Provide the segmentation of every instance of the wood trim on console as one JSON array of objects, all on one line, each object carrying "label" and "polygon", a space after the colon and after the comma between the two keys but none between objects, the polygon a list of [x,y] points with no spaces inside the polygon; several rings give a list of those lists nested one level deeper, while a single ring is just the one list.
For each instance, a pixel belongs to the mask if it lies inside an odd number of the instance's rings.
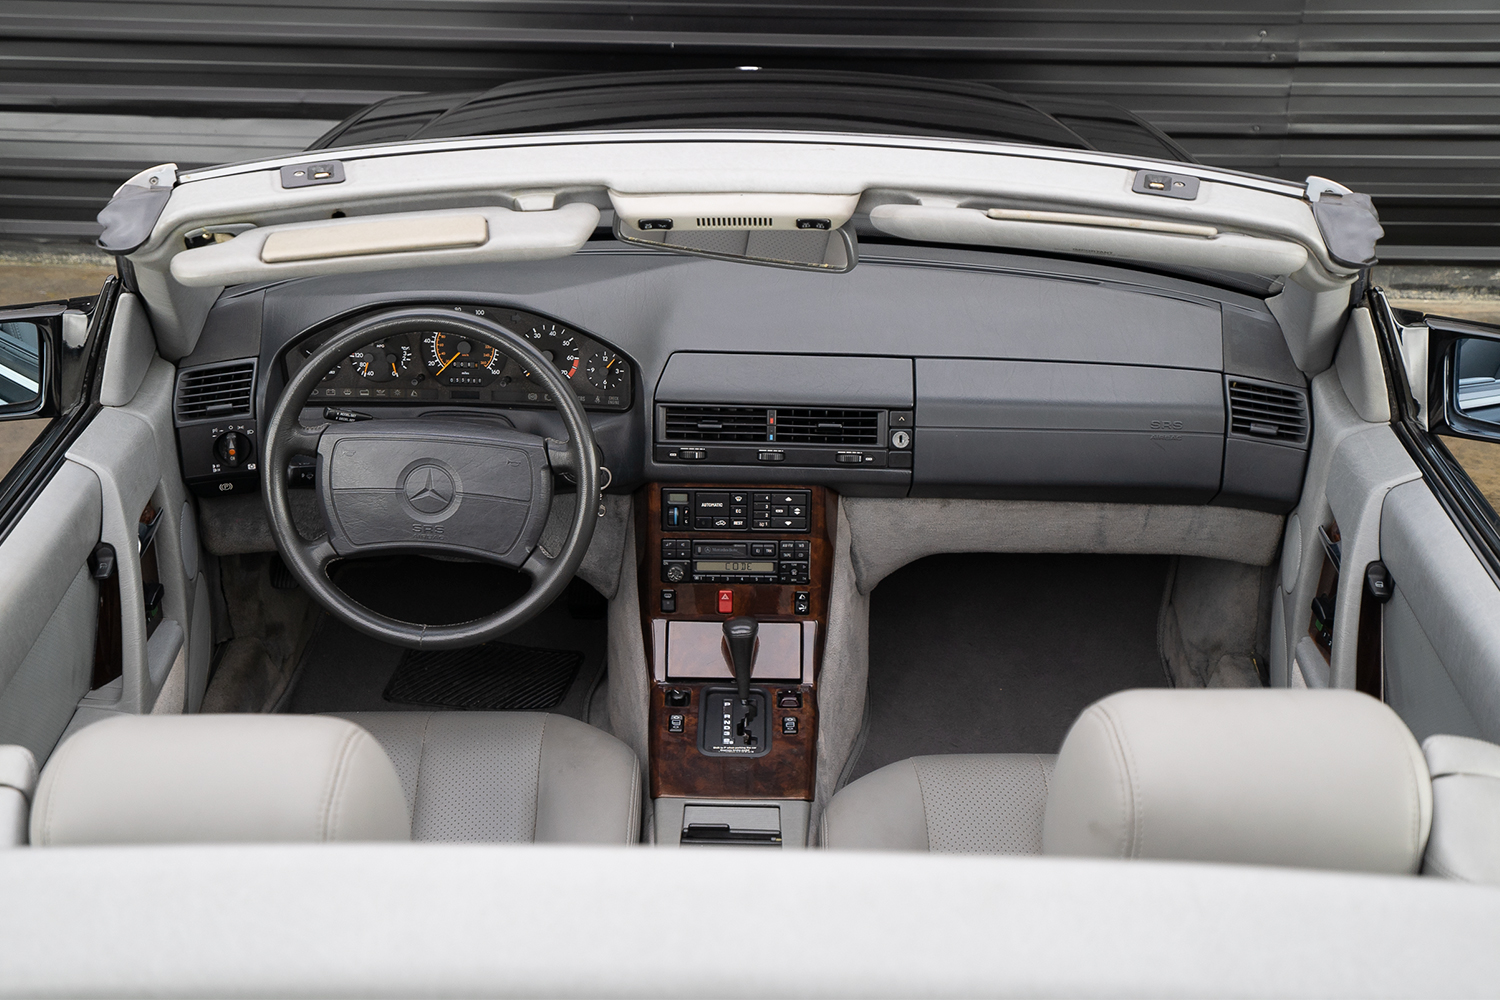
[{"label": "wood trim on console", "polygon": [[[814,798],[817,725],[816,682],[821,663],[831,580],[833,543],[837,520],[837,495],[824,487],[786,484],[743,487],[721,484],[650,483],[636,497],[637,577],[645,647],[652,677],[648,740],[652,797],[810,799]],[[767,680],[756,683],[773,695],[782,690],[800,691],[800,708],[772,708],[771,752],[755,759],[706,756],[698,749],[698,715],[704,688],[726,682],[666,681],[666,665],[660,662],[667,621],[721,621],[747,613],[762,622],[811,622],[815,627],[804,630],[804,675],[801,683]],[[661,577],[661,543],[664,538],[700,538],[706,537],[772,541],[794,539],[810,541],[808,584],[666,584]],[[753,491],[810,490],[809,531],[805,533],[663,531],[660,495],[668,488]],[[735,594],[733,615],[718,613],[718,590],[729,589]],[[689,691],[688,707],[667,707],[667,690]],[[659,609],[662,589],[676,591],[676,612],[664,613]],[[809,614],[796,615],[793,596],[798,590],[809,593]],[[669,733],[669,716],[685,715],[682,733]],[[782,728],[785,717],[796,719],[797,735],[784,735]]]}]

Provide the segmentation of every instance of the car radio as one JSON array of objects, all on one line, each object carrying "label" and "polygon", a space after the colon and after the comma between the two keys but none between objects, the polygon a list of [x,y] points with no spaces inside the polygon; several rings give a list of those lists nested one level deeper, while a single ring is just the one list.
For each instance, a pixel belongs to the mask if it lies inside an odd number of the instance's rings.
[{"label": "car radio", "polygon": [[810,540],[684,539],[662,539],[662,580],[668,583],[758,583],[807,584],[809,580]]}]

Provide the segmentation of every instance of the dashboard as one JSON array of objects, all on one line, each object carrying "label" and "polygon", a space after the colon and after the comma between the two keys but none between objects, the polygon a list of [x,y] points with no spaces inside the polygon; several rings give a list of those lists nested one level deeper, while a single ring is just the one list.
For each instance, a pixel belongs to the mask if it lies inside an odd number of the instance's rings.
[{"label": "dashboard", "polygon": [[[287,378],[335,331],[379,308],[422,306],[460,311],[498,322],[532,342],[579,393],[617,493],[649,482],[825,487],[847,494],[1229,505],[1285,513],[1299,497],[1311,429],[1308,383],[1294,362],[1279,324],[1260,298],[1183,279],[1101,264],[942,248],[865,249],[859,268],[834,276],[683,257],[600,242],[564,259],[328,276],[230,288],[215,302],[192,354],[179,360],[174,412],[185,480],[201,496],[256,491],[259,437]],[[367,344],[324,372],[303,419],[415,418],[465,410],[542,437],[566,433],[546,389],[515,359],[481,344],[421,332]]]},{"label": "dashboard", "polygon": [[[309,399],[325,403],[482,403],[508,405],[551,405],[552,396],[525,366],[493,346],[431,330],[374,341],[331,368]],[[603,342],[547,317],[513,310],[471,305],[441,305],[444,309],[492,320],[523,336],[572,384],[585,408],[624,411],[632,405],[632,370],[629,361]],[[315,336],[288,354],[288,366],[298,369],[323,340]]]}]

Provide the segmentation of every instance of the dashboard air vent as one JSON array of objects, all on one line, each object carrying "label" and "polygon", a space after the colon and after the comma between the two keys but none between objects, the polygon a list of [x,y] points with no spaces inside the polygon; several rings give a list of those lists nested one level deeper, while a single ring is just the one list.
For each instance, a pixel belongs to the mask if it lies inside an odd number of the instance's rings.
[{"label": "dashboard air vent", "polygon": [[1231,434],[1292,443],[1306,442],[1309,424],[1305,393],[1295,388],[1231,377],[1227,379]]},{"label": "dashboard air vent", "polygon": [[765,442],[769,440],[772,412],[766,408],[722,406],[664,406],[664,439],[670,441],[716,442]]},{"label": "dashboard air vent", "polygon": [[880,445],[879,426],[879,411],[867,410],[798,408],[775,410],[775,442],[787,444],[816,444],[840,446],[876,446]]},{"label": "dashboard air vent", "polygon": [[769,217],[697,217],[696,226],[701,229],[724,228],[742,229],[747,228],[768,228],[774,226],[774,220]]},{"label": "dashboard air vent", "polygon": [[256,364],[254,359],[188,370],[181,373],[178,380],[175,404],[176,417],[179,422],[247,416],[251,413]]}]

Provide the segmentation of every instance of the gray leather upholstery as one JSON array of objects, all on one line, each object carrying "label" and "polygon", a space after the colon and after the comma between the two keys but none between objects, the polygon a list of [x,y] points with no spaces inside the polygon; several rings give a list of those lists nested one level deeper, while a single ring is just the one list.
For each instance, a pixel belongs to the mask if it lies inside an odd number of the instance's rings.
[{"label": "gray leather upholstery", "polygon": [[35,757],[29,749],[19,745],[0,745],[0,848],[19,846],[27,843],[29,811],[37,780],[37,769]]},{"label": "gray leather upholstery", "polygon": [[1424,758],[1409,730],[1387,706],[1352,691],[1232,690],[1137,690],[1111,695],[1085,710],[1067,736],[1056,764],[1043,826],[1043,849],[1048,854],[1251,863],[1388,873],[1413,873],[1420,866],[1432,819],[1432,791]]},{"label": "gray leather upholstery", "polygon": [[378,743],[364,730],[344,720],[324,717],[275,715],[119,716],[84,728],[62,743],[42,772],[29,822],[32,846],[94,844],[407,840],[410,833],[400,781]]},{"label": "gray leather upholstery", "polygon": [[384,748],[398,773],[411,819],[412,839],[422,841],[629,844],[640,839],[641,773],[638,759],[623,743],[600,730],[567,717],[526,712],[393,712],[342,714],[370,732]]},{"label": "gray leather upholstery", "polygon": [[1043,818],[1049,781],[1056,759],[1053,754],[927,755],[888,765],[851,783],[837,794],[823,814],[819,838],[824,847],[835,848],[1022,855],[1041,853]]},{"label": "gray leather upholstery", "polygon": [[1473,882],[1500,883],[1500,745],[1461,736],[1437,735],[1428,738],[1422,745],[1432,780],[1433,808],[1432,829],[1424,859],[1423,872]]}]

